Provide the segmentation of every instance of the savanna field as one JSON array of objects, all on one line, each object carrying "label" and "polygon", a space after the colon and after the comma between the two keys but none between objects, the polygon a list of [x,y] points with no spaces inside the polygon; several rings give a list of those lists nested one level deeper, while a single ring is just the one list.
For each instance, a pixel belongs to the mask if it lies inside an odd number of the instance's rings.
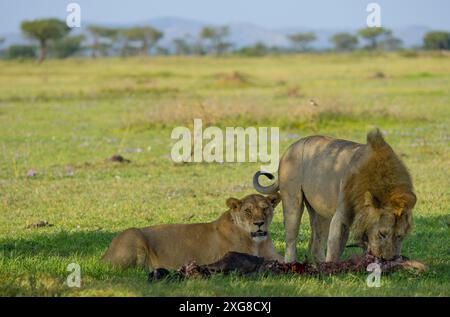
[{"label": "savanna field", "polygon": [[[49,60],[43,63],[0,61],[0,295],[5,296],[384,296],[450,296],[450,56],[435,53],[369,55],[359,53],[339,55],[328,54],[276,56],[260,58],[223,57],[165,57]],[[215,276],[208,280],[195,279],[178,282],[147,283],[147,273],[136,269],[121,271],[98,262],[114,235],[127,228],[166,223],[187,223],[212,221],[226,210],[225,201],[230,196],[240,198],[253,192],[251,180],[260,163],[215,163],[175,164],[170,160],[172,128],[179,126],[193,127],[193,118],[203,118],[203,124],[223,127],[276,126],[280,128],[280,153],[298,138],[314,134],[322,134],[362,142],[370,128],[378,127],[385,133],[386,139],[403,159],[412,174],[418,199],[414,215],[414,230],[405,241],[402,253],[411,258],[425,262],[430,269],[423,275],[401,270],[381,278],[381,288],[369,288],[366,284],[367,274],[311,277],[288,276]],[[282,214],[281,205],[277,209],[271,231],[278,252],[284,253]],[[307,254],[309,236],[309,219],[304,213],[298,245],[300,262]],[[81,288],[69,288],[65,283],[68,274],[67,265],[73,262],[81,266]],[[132,162],[120,163],[107,160],[114,154],[119,154]],[[311,98],[318,106],[310,105]]]}]

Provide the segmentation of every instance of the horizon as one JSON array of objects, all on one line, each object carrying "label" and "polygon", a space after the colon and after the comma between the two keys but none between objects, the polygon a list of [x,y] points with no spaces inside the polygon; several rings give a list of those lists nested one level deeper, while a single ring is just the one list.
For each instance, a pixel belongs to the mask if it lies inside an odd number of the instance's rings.
[{"label": "horizon", "polygon": [[291,0],[282,0],[276,3],[270,3],[266,0],[248,0],[244,3],[240,3],[236,0],[231,0],[226,3],[210,3],[206,0],[192,0],[188,3],[178,0],[168,0],[163,3],[151,1],[133,0],[125,6],[121,3],[99,0],[94,3],[84,0],[62,2],[57,0],[45,0],[30,3],[25,0],[17,0],[12,4],[0,3],[0,11],[2,15],[0,21],[0,34],[20,33],[20,22],[26,20],[50,17],[55,17],[65,20],[67,15],[66,5],[71,2],[78,2],[81,7],[81,22],[83,27],[89,24],[120,25],[129,25],[147,23],[152,20],[163,19],[180,19],[214,25],[239,24],[250,24],[272,30],[295,28],[316,29],[357,29],[365,26],[367,16],[366,7],[368,3],[375,2],[381,5],[381,12],[382,26],[389,28],[402,28],[416,26],[421,26],[436,30],[450,30],[450,20],[446,16],[450,9],[450,2],[444,0],[414,1],[399,0],[394,3],[383,0],[375,1],[347,0],[345,5],[324,0],[320,0],[313,3]]}]

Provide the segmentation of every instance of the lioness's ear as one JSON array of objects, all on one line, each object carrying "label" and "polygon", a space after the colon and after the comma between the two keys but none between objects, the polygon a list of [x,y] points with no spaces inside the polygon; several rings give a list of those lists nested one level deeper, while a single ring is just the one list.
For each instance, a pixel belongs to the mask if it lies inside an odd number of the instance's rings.
[{"label": "lioness's ear", "polygon": [[364,206],[366,207],[381,208],[381,203],[379,199],[378,199],[374,196],[368,191],[366,191],[364,195]]},{"label": "lioness's ear", "polygon": [[235,210],[239,208],[240,208],[241,204],[240,200],[231,197],[226,200],[226,204],[230,209]]},{"label": "lioness's ear", "polygon": [[271,194],[266,197],[268,201],[269,201],[273,208],[274,208],[278,205],[281,200],[281,195],[277,192],[278,193]]},{"label": "lioness's ear", "polygon": [[404,193],[395,193],[391,196],[390,201],[394,211],[394,215],[399,216],[401,216],[403,212],[407,209],[409,209],[413,208],[416,202],[416,198],[415,194],[406,192]]}]

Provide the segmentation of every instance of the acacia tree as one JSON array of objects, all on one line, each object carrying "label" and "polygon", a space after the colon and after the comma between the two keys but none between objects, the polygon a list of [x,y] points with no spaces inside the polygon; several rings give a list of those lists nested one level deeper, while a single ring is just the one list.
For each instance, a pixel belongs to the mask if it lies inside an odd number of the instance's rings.
[{"label": "acacia tree", "polygon": [[372,50],[374,50],[378,48],[378,43],[380,39],[384,36],[391,34],[392,34],[391,31],[382,27],[368,27],[358,30],[358,35],[363,38],[369,42],[368,48]]},{"label": "acacia tree", "polygon": [[82,42],[85,38],[84,35],[80,35],[76,36],[67,36],[55,41],[53,41],[49,47],[50,55],[59,58],[66,58],[74,55],[82,50]]},{"label": "acacia tree", "polygon": [[343,32],[344,33],[338,33],[332,36],[330,40],[334,45],[336,51],[352,51],[357,48],[358,42],[358,38],[352,34]]},{"label": "acacia tree", "polygon": [[2,49],[1,51],[1,46],[2,46],[5,40],[3,37],[0,37],[0,55],[4,54],[3,53]]},{"label": "acacia tree", "polygon": [[185,39],[181,38],[174,38],[172,42],[175,48],[175,54],[178,55],[187,55],[191,54],[191,48],[189,44]]},{"label": "acacia tree", "polygon": [[379,45],[383,50],[392,51],[393,51],[401,49],[403,42],[401,39],[395,37],[393,34],[391,30],[387,30],[384,36],[384,38],[380,43],[379,41]]},{"label": "acacia tree", "polygon": [[226,25],[221,27],[205,27],[201,30],[200,34],[200,38],[209,42],[209,47],[208,51],[216,55],[223,55],[230,47],[232,43],[226,42],[226,39],[229,35],[229,29]]},{"label": "acacia tree", "polygon": [[140,51],[140,55],[148,55],[150,51],[163,36],[162,32],[152,27],[136,27],[124,30],[123,33],[126,38],[126,44],[128,47],[128,41],[137,41],[141,42]]},{"label": "acacia tree", "polygon": [[111,47],[114,42],[118,36],[119,30],[114,28],[104,27],[96,25],[88,25],[88,30],[93,37],[91,48],[91,55],[94,59],[98,54],[99,52],[106,51],[107,48]]},{"label": "acacia tree", "polygon": [[450,50],[450,32],[438,31],[433,31],[435,32],[430,32],[426,33],[423,39],[424,47],[425,49],[436,50]]},{"label": "acacia tree", "polygon": [[308,32],[304,33],[301,32],[289,35],[288,34],[288,38],[294,46],[295,50],[300,51],[305,51],[309,49],[309,44],[317,39],[315,34],[312,32]]},{"label": "acacia tree", "polygon": [[54,18],[49,19],[39,19],[31,21],[23,21],[21,24],[21,28],[24,34],[28,37],[37,40],[39,43],[40,48],[39,61],[42,62],[46,58],[48,42],[50,41],[57,40],[62,38],[69,33],[70,29],[65,22]]}]

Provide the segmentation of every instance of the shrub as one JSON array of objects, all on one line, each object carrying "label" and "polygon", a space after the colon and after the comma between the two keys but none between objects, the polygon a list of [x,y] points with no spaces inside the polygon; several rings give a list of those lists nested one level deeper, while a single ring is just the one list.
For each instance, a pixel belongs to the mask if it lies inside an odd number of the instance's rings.
[{"label": "shrub", "polygon": [[31,45],[12,45],[6,50],[5,57],[8,59],[27,59],[36,58],[36,47]]}]

